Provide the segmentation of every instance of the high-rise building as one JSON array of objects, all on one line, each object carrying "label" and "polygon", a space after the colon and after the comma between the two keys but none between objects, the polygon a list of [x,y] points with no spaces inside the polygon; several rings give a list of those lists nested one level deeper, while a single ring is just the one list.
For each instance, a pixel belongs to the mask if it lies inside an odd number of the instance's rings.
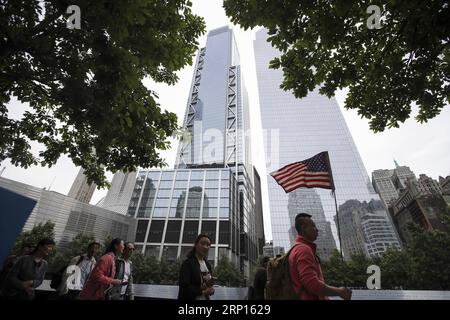
[{"label": "high-rise building", "polygon": [[262,218],[262,210],[258,211],[259,205],[255,203],[255,184],[254,171],[251,161],[250,125],[247,94],[241,72],[237,46],[232,30],[226,27],[209,31],[205,47],[200,49],[197,56],[192,83],[183,124],[184,134],[179,146],[174,169],[140,171],[138,175],[127,214],[136,216],[139,220],[136,242],[145,254],[173,260],[177,258],[183,259],[199,232],[205,232],[213,238],[213,244],[209,258],[213,265],[217,264],[221,256],[226,256],[237,265],[245,276],[250,275],[250,268],[257,260],[261,238],[261,226],[258,219]]},{"label": "high-rise building", "polygon": [[267,243],[266,244],[263,248],[263,256],[267,257],[274,258],[281,255],[285,254],[285,252],[284,247],[276,246],[274,248],[273,243],[273,241],[271,241]]},{"label": "high-rise building", "polygon": [[391,202],[397,199],[401,190],[406,189],[406,181],[409,179],[416,180],[415,174],[411,171],[409,167],[405,166],[399,166],[396,162],[396,168],[388,170],[389,169],[381,169],[373,171],[372,176],[372,183],[375,190],[378,193],[386,208],[389,208]]},{"label": "high-rise building", "polygon": [[365,201],[361,202],[357,200],[349,200],[339,206],[339,217],[343,252],[345,259],[350,259],[353,254],[361,253],[371,257],[380,256],[390,247],[400,249],[400,244],[391,221],[387,215],[382,201],[378,200]]},{"label": "high-rise building", "polygon": [[450,209],[450,176],[449,174],[446,178],[440,177],[439,178],[439,182],[442,189],[442,195],[447,204],[447,205]]},{"label": "high-rise building", "polygon": [[258,254],[261,255],[263,254],[263,248],[265,244],[264,224],[263,215],[262,197],[261,192],[261,181],[260,176],[255,167],[254,170],[254,174],[255,196],[255,212],[256,232],[256,236],[258,243]]},{"label": "high-rise building", "polygon": [[69,191],[68,196],[77,200],[85,203],[89,203],[91,199],[96,187],[96,183],[88,183],[87,178],[84,174],[84,170],[81,168],[78,173]]},{"label": "high-rise building", "polygon": [[449,227],[442,223],[442,217],[446,214],[450,214],[450,211],[441,185],[435,180],[421,173],[418,180],[407,180],[406,187],[400,194],[397,200],[392,203],[392,212],[395,224],[402,241],[406,244],[410,243],[412,239],[412,234],[409,228],[409,224],[413,223],[427,231],[436,230],[450,232]]},{"label": "high-rise building", "polygon": [[[349,200],[368,201],[379,200],[379,196],[374,191],[357,149],[335,98],[330,99],[325,96],[320,95],[317,88],[302,99],[296,99],[292,93],[279,88],[283,80],[283,71],[279,69],[269,69],[269,62],[275,57],[280,56],[280,52],[267,42],[267,29],[261,29],[256,34],[254,45],[262,124],[268,173],[274,171],[287,164],[306,159],[322,151],[328,151],[330,158],[335,185],[338,205],[342,204]],[[268,176],[268,184],[270,211],[274,246],[282,246],[288,249],[292,244],[289,236],[292,225],[291,217],[299,212],[288,212],[291,207],[293,211],[296,206],[289,206],[289,196],[277,184],[272,177]],[[316,189],[327,221],[331,223],[331,227],[335,240],[338,240],[335,224],[333,218],[336,213],[334,200],[330,194],[330,190]],[[319,230],[321,235],[326,235],[330,231],[324,230]]]},{"label": "high-rise building", "polygon": [[128,172],[126,173],[119,171],[114,174],[111,185],[106,195],[102,201],[98,203],[98,206],[125,215],[127,212],[131,197],[136,181],[136,172]]},{"label": "high-rise building", "polygon": [[237,184],[233,174],[229,168],[207,168],[203,169],[171,169],[140,171],[134,189],[127,214],[138,219],[135,242],[136,248],[141,250],[146,255],[173,261],[177,259],[184,259],[187,253],[191,248],[198,234],[202,233],[210,236],[212,243],[208,258],[214,266],[223,255],[238,265],[239,239],[239,230],[235,218],[238,214],[238,205],[236,189]]}]

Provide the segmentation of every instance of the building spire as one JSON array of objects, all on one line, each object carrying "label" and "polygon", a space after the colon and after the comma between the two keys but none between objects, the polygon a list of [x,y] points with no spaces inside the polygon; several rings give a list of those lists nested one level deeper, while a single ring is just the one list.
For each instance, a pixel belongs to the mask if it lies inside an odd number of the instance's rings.
[{"label": "building spire", "polygon": [[399,165],[395,159],[393,159],[394,161],[395,167],[398,168],[399,166]]}]

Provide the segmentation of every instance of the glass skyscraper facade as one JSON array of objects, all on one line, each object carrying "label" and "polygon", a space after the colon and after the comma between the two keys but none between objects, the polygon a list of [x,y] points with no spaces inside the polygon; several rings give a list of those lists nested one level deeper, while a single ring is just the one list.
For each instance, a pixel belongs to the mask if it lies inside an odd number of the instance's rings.
[{"label": "glass skyscraper facade", "polygon": [[[254,45],[262,124],[266,157],[266,166],[269,173],[278,169],[287,164],[306,159],[322,151],[329,151],[338,207],[352,200],[362,201],[380,200],[378,195],[374,191],[362,161],[343,116],[335,99],[320,95],[316,89],[303,99],[296,99],[292,93],[279,89],[283,79],[283,70],[268,69],[269,61],[280,55],[279,51],[271,46],[267,41],[267,30],[261,29],[256,34]],[[292,200],[293,195],[285,193],[272,177],[267,176],[273,242],[273,246],[282,246],[287,250],[292,244],[291,232],[295,215],[305,210],[313,213],[313,220],[323,221],[322,210],[326,221],[329,222],[334,238],[338,244],[337,230],[333,219],[336,213],[334,201],[328,189],[314,189],[314,194],[307,195],[302,191]],[[318,244],[323,252],[328,252],[335,246],[329,237],[328,223],[320,223]],[[391,231],[381,244],[398,246],[398,242],[391,224],[386,226]],[[345,232],[340,232],[344,243]],[[357,228],[363,230],[360,224]]]},{"label": "glass skyscraper facade", "polygon": [[236,182],[234,176],[228,168],[215,169],[209,168],[207,169],[151,170],[139,172],[133,192],[127,214],[137,219],[137,225],[135,243],[137,248],[147,255],[173,262],[178,258],[183,259],[192,246],[198,234],[202,233],[210,235],[212,243],[208,259],[212,264],[216,264],[219,258],[224,255],[237,264],[237,256],[231,252],[237,252],[239,243],[239,235],[235,217],[238,213],[236,197]]}]

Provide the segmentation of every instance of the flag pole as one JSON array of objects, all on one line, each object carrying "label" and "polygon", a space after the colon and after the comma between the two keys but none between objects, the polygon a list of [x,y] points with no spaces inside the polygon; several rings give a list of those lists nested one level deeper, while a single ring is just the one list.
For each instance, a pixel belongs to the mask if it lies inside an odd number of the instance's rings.
[{"label": "flag pole", "polygon": [[340,229],[340,222],[339,213],[335,191],[335,187],[334,180],[332,172],[331,164],[328,151],[326,151],[326,156],[328,168],[330,174],[330,178],[332,189],[331,193],[334,199],[336,214],[337,226],[336,224],[337,229],[339,244],[339,250],[341,258],[343,263],[345,263],[343,255],[342,245]]}]

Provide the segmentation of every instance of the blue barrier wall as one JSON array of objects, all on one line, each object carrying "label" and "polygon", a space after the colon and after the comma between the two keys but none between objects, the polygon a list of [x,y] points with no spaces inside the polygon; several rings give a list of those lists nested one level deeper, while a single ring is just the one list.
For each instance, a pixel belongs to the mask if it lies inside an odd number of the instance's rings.
[{"label": "blue barrier wall", "polygon": [[0,187],[0,261],[1,264],[8,255],[13,246],[16,239],[22,230],[27,220],[36,204],[35,200],[26,197]]}]

